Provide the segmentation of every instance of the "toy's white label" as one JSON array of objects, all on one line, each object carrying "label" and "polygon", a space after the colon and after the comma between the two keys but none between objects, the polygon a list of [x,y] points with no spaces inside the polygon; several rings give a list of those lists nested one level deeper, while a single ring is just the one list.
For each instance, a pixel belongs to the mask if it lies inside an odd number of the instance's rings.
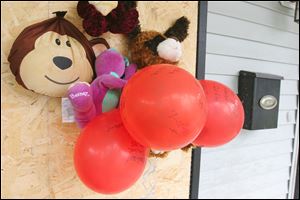
[{"label": "toy's white label", "polygon": [[62,122],[65,123],[71,123],[75,122],[74,113],[72,105],[68,98],[62,98],[62,107],[61,105],[62,111]]}]

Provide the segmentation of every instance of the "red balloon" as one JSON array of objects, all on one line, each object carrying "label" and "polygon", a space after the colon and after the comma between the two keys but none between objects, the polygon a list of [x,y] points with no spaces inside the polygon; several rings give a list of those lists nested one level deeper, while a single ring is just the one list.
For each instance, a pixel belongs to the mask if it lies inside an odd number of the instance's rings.
[{"label": "red balloon", "polygon": [[203,129],[193,144],[197,146],[210,147],[222,145],[228,142],[238,135],[243,125],[244,121],[244,110],[241,102],[237,95],[228,87],[220,83],[214,81],[206,80],[201,80],[200,82],[204,90],[207,100],[208,110],[208,114],[206,123]]},{"label": "red balloon", "polygon": [[97,192],[107,194],[117,193],[125,190],[135,183],[142,174],[145,167],[148,154],[148,149],[135,142],[130,136],[123,125],[120,116],[119,111],[115,109],[109,112],[103,113],[95,118],[84,128],[77,141],[74,153],[74,162],[76,171],[82,182],[91,189]]},{"label": "red balloon", "polygon": [[201,86],[197,80],[188,72],[174,65],[166,64],[155,65],[149,66],[137,72],[128,82],[122,92],[120,103],[120,112],[124,125],[127,129],[133,138],[141,144],[156,150],[161,150],[166,151],[181,148],[194,141],[197,136],[202,129],[206,119],[207,111],[205,95]]}]

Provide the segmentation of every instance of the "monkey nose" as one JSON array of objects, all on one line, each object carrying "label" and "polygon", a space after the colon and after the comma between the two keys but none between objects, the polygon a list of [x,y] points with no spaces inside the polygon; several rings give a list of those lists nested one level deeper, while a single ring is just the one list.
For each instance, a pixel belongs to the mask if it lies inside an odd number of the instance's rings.
[{"label": "monkey nose", "polygon": [[53,63],[59,68],[62,70],[69,69],[67,68],[71,67],[72,63],[72,60],[66,57],[60,56],[55,56],[53,59]]}]

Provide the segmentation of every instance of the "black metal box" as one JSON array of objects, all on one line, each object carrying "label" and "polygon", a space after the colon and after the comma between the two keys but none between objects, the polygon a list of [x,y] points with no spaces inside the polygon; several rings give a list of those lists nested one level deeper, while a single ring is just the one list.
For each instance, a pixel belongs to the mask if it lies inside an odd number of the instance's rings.
[{"label": "black metal box", "polygon": [[264,129],[277,128],[278,116],[279,105],[280,91],[280,84],[283,77],[269,74],[257,73],[256,72],[240,71],[239,75],[238,88],[238,95],[243,105],[245,113],[245,120],[243,128],[245,129],[252,130]]}]

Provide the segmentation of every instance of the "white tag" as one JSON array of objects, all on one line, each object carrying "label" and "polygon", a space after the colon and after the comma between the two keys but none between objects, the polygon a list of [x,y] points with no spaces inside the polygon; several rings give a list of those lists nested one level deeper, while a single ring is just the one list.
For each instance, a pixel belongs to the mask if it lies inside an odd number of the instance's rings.
[{"label": "white tag", "polygon": [[65,123],[70,123],[75,122],[74,113],[72,105],[68,98],[62,98],[62,107],[61,105],[62,111],[62,122]]}]

